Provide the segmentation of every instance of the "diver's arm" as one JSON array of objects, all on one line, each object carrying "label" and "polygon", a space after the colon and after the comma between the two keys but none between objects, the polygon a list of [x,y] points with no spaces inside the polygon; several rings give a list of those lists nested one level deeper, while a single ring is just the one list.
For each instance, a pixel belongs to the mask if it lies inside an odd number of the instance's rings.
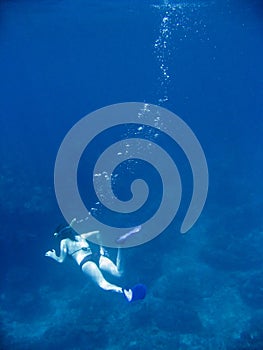
[{"label": "diver's arm", "polygon": [[[85,233],[80,234],[79,236],[83,238],[83,239],[87,239],[93,235],[95,235],[99,233],[101,231],[95,230],[97,231],[93,231]],[[70,223],[71,228],[72,227],[76,224],[74,223],[77,223],[77,219],[75,218],[73,218]]]},{"label": "diver's arm", "polygon": [[87,239],[92,236],[95,235],[99,234],[100,231],[96,230],[97,231],[86,232],[88,233],[83,233],[79,236],[85,239]]},{"label": "diver's arm", "polygon": [[61,263],[65,260],[67,253],[67,247],[65,241],[66,240],[62,240],[60,244],[60,254],[61,255],[57,256],[55,250],[53,249],[45,253],[45,256],[49,257],[55,260],[60,263]]},{"label": "diver's arm", "polygon": [[122,265],[121,254],[121,250],[122,249],[118,248],[117,252],[116,263],[117,269],[122,275],[123,271]]}]

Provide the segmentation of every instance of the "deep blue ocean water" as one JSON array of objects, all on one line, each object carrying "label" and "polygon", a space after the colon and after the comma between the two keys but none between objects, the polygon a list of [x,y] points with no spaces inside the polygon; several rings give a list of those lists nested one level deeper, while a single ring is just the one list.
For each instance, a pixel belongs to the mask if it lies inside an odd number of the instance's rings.
[{"label": "deep blue ocean water", "polygon": [[[155,1],[123,0],[101,1],[67,0],[15,1],[1,0],[0,5],[0,156],[0,202],[1,232],[0,350],[103,349],[112,350],[125,349],[230,350],[263,349],[263,267],[262,252],[263,238],[262,201],[263,65],[263,8],[260,0]],[[128,304],[121,296],[102,291],[90,282],[69,259],[61,266],[43,256],[47,250],[58,247],[52,236],[55,227],[64,220],[56,200],[53,179],[56,155],[64,136],[75,123],[90,112],[107,105],[131,101],[145,102],[162,106],[179,115],[194,131],[203,147],[209,168],[209,190],[206,204],[200,218],[186,235],[181,235],[179,229],[192,186],[188,168],[179,154],[177,161],[187,198],[170,226],[157,238],[141,246],[124,250],[125,273],[119,283],[126,286],[141,282],[147,285],[148,292],[144,301]],[[116,251],[109,248],[110,254],[115,257]]]}]

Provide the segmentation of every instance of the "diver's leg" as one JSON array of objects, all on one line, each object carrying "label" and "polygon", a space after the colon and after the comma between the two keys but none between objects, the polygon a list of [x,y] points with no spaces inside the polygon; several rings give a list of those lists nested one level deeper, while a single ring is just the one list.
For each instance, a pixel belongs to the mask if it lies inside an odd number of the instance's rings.
[{"label": "diver's leg", "polygon": [[122,270],[121,272],[119,268],[120,262],[120,261],[118,262],[118,258],[119,260],[120,260],[120,256],[119,258],[118,257],[119,253],[118,252],[116,265],[108,258],[102,255],[100,257],[99,261],[99,265],[100,269],[109,273],[113,275],[113,276],[120,277],[122,274]]},{"label": "diver's leg", "polygon": [[[101,288],[105,290],[110,290],[114,291],[118,293],[122,293],[123,292],[121,287],[117,286],[106,281],[98,267],[94,262],[90,261],[88,261],[83,265],[82,269],[85,274],[91,277],[94,282]],[[108,258],[103,257],[106,259]]]},{"label": "diver's leg", "polygon": [[[119,247],[117,250],[116,265],[119,272],[120,270],[121,274],[123,270],[121,266],[121,250]],[[100,246],[100,255],[103,256],[108,257],[109,259],[109,255],[105,248],[102,246]]]}]

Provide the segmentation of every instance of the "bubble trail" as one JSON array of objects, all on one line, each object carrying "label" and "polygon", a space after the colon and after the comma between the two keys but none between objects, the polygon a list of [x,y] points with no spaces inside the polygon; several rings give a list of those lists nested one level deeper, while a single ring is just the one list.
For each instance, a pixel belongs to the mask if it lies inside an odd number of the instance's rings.
[{"label": "bubble trail", "polygon": [[[93,230],[101,231],[100,238],[92,236],[90,240],[94,243],[109,247],[118,247],[127,248],[146,243],[161,234],[174,220],[182,199],[182,183],[180,173],[170,150],[177,146],[182,151],[189,166],[193,181],[192,195],[181,224],[180,232],[185,233],[193,226],[201,213],[206,200],[208,188],[208,169],[204,152],[196,136],[187,124],[179,117],[163,107],[137,102],[129,102],[104,107],[91,113],[80,120],[69,130],[61,144],[56,160],[54,172],[54,180],[56,196],[61,211],[67,221],[71,222],[73,217],[87,218],[74,227],[78,233]],[[83,162],[82,155],[85,150],[89,153],[85,163],[85,177],[88,190],[83,198],[80,191],[78,179],[78,172],[79,164]]]},{"label": "bubble trail", "polygon": [[152,6],[160,11],[161,15],[161,19],[158,32],[158,36],[154,43],[154,50],[159,68],[159,78],[158,76],[159,87],[157,92],[158,96],[158,104],[161,105],[165,104],[169,99],[169,88],[172,78],[175,78],[175,72],[172,72],[169,66],[172,56],[174,56],[180,42],[188,38],[191,39],[194,35],[198,34],[202,40],[204,39],[209,40],[205,32],[206,28],[206,24],[204,22],[204,14],[199,10],[214,4],[214,1],[200,2],[176,2],[165,0],[162,5],[154,5]]}]

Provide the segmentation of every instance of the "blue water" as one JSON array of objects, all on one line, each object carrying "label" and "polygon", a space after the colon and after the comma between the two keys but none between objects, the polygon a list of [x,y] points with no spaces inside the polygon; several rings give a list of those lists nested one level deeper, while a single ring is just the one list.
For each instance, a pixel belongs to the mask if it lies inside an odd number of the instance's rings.
[{"label": "blue water", "polygon": [[[262,176],[263,48],[263,8],[260,0],[154,1],[125,0],[99,1],[62,0],[22,1],[2,0],[0,4],[0,122],[1,129],[0,150],[0,169],[1,258],[0,350],[103,349],[112,350],[123,349],[232,350],[263,349],[263,262],[262,258],[263,228],[262,212],[263,196]],[[138,101],[160,105],[179,115],[194,131],[203,147],[209,168],[209,189],[207,201],[200,218],[186,235],[181,235],[179,229],[191,190],[189,169],[179,155],[177,160],[188,198],[169,227],[157,238],[141,246],[124,250],[125,274],[118,283],[126,287],[139,282],[147,285],[148,292],[145,300],[130,305],[121,296],[102,291],[85,278],[69,258],[64,264],[57,264],[43,256],[47,250],[58,247],[52,236],[54,229],[63,219],[54,193],[53,174],[57,151],[64,136],[78,120],[94,110],[111,104]],[[117,251],[109,249],[113,259]]]}]

